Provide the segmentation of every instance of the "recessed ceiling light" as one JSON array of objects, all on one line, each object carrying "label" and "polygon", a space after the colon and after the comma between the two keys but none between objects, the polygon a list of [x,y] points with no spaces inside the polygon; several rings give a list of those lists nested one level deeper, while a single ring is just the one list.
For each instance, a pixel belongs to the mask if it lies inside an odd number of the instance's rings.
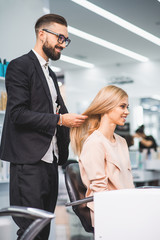
[{"label": "recessed ceiling light", "polygon": [[[111,21],[132,32],[142,37],[143,38],[147,39],[147,40],[152,42],[157,45],[160,46],[160,38],[159,38],[140,28],[121,18],[116,15],[113,14],[109,12],[86,0],[80,0],[82,1],[76,0],[71,0],[71,1],[76,3],[89,10]],[[160,0],[159,1],[160,3]]]},{"label": "recessed ceiling light", "polygon": [[153,99],[160,100],[160,95],[156,95],[156,94],[152,96]]},{"label": "recessed ceiling light", "polygon": [[151,111],[158,111],[158,107],[156,106],[151,106],[150,110],[151,108]]},{"label": "recessed ceiling light", "polygon": [[63,55],[62,54],[60,60],[71,63],[72,64],[74,64],[82,67],[89,68],[93,68],[94,66],[94,64],[89,63],[85,61],[83,61],[73,58]]},{"label": "recessed ceiling light", "polygon": [[142,62],[145,62],[149,60],[148,58],[134,52],[127,49],[121,47],[117,45],[113,44],[112,43],[102,39],[94,36],[85,32],[82,31],[70,26],[68,26],[68,32],[79,37],[92,42],[99,45],[112,50],[127,56]]}]

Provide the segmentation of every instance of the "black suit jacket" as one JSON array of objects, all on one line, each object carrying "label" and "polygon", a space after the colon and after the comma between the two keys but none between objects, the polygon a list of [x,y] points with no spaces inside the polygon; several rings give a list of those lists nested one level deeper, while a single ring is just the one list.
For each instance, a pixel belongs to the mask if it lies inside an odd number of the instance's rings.
[{"label": "black suit jacket", "polygon": [[[49,147],[56,128],[57,128],[57,141],[59,152],[59,165],[64,164],[68,156],[69,134],[69,129],[63,126],[61,127],[57,125],[59,119],[59,115],[53,113],[53,105],[48,85],[42,69],[38,60],[32,50],[29,53],[11,61],[7,68],[6,79],[6,88],[8,97],[7,101],[7,105],[3,129],[0,150],[0,158],[7,161],[22,164],[33,164],[41,160],[44,155],[47,151]],[[49,69],[50,74],[54,82],[57,93],[57,103],[61,106],[60,113],[67,113],[67,110],[61,96],[57,82],[56,75]]]}]

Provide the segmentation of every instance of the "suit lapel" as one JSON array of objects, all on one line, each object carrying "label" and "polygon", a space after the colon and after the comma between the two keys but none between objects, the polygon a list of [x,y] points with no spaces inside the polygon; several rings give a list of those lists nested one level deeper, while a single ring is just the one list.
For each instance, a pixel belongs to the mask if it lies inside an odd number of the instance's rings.
[{"label": "suit lapel", "polygon": [[68,113],[68,111],[65,105],[62,97],[60,91],[57,81],[57,78],[54,72],[49,68],[49,71],[50,75],[53,80],[57,93],[57,99],[56,103],[60,106],[59,114],[60,113],[64,114],[62,113]]},{"label": "suit lapel", "polygon": [[[45,91],[50,103],[51,103],[51,104],[53,108],[53,106],[52,100],[49,88],[44,74],[41,66],[36,56],[33,51],[30,51],[28,54],[33,61],[35,65],[36,69],[40,79],[42,82],[43,87]],[[64,106],[64,105],[60,92],[59,87],[58,85],[56,76],[53,71],[49,68],[49,73],[54,83],[56,91],[57,91],[57,101],[56,101],[58,105],[62,106],[60,107]],[[65,112],[67,112],[67,110],[65,107]],[[63,109],[60,109],[60,113],[61,111]]]},{"label": "suit lapel", "polygon": [[50,102],[52,105],[52,100],[50,92],[45,76],[41,66],[37,58],[33,52],[34,51],[30,51],[29,54],[29,55],[32,59],[34,62],[34,64],[35,66],[40,79],[42,82],[43,87]]}]

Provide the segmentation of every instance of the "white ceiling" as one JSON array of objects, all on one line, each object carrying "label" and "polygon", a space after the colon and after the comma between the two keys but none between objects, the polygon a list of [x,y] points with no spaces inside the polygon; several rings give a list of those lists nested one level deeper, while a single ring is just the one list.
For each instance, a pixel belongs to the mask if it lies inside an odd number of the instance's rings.
[{"label": "white ceiling", "polygon": [[[67,19],[68,25],[79,29],[95,36],[99,37],[112,43],[142,55],[148,58],[152,61],[160,61],[160,47],[129,31],[80,6],[70,0],[50,0],[50,9],[52,13],[56,13],[62,15]],[[91,2],[102,8],[114,14],[152,34],[160,38],[160,3],[156,0],[88,0]],[[69,47],[65,49],[62,54],[95,64],[97,66],[104,66],[112,64],[131,63],[137,62],[136,60],[111,50],[105,48],[70,34],[69,35],[72,41]],[[60,61],[56,61],[54,65],[63,69],[63,70],[82,69],[82,67]]]}]

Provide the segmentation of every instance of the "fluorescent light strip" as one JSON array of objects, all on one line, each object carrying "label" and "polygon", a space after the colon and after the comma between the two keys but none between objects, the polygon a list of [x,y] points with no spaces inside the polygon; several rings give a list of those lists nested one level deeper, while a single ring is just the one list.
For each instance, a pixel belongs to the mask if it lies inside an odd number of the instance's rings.
[{"label": "fluorescent light strip", "polygon": [[124,48],[121,47],[117,45],[111,43],[107,41],[82,31],[70,26],[68,26],[68,29],[69,33],[70,33],[84,39],[92,42],[99,45],[112,50],[127,56],[142,62],[145,62],[149,60],[149,59],[141,55]]},{"label": "fluorescent light strip", "polygon": [[49,14],[50,13],[50,9],[46,7],[43,7],[43,11],[45,14]]},{"label": "fluorescent light strip", "polygon": [[157,45],[160,46],[160,38],[159,38],[136,26],[115,15],[107,11],[102,8],[101,8],[94,4],[89,2],[89,1],[84,0],[78,1],[80,0],[71,0],[71,1],[76,3],[89,10],[111,21],[132,32],[142,37],[143,38],[147,39],[147,40],[152,42]]},{"label": "fluorescent light strip", "polygon": [[71,63],[72,64],[74,64],[82,67],[89,68],[93,68],[94,66],[95,65],[84,61],[83,61],[73,58],[63,55],[62,54],[60,60]]}]

